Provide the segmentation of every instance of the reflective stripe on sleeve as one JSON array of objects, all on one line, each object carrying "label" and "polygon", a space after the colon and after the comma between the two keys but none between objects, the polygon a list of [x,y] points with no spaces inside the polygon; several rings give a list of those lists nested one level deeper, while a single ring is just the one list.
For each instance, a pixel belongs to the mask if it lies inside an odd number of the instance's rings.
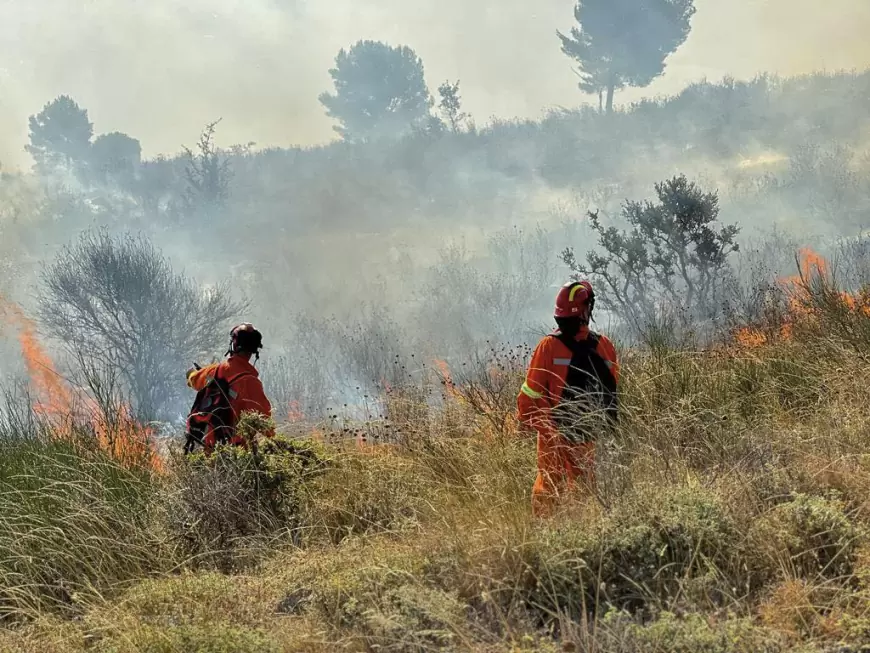
[{"label": "reflective stripe on sleeve", "polygon": [[529,383],[524,383],[521,389],[521,392],[530,398],[535,400],[543,398],[544,394],[535,391],[527,384]]}]

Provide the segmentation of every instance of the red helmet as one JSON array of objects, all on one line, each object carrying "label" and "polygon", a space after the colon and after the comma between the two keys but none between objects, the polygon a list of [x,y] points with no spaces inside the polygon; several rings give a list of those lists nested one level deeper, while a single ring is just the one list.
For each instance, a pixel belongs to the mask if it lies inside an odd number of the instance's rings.
[{"label": "red helmet", "polygon": [[558,318],[581,317],[583,316],[587,307],[591,310],[594,306],[595,296],[591,283],[587,281],[574,281],[566,284],[561,288],[557,297],[554,316]]}]

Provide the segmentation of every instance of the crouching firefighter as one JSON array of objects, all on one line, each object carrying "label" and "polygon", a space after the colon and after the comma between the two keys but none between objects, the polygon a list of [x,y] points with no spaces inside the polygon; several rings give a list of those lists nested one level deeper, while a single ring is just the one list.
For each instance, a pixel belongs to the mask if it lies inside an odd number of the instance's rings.
[{"label": "crouching firefighter", "polygon": [[533,511],[536,516],[548,516],[557,497],[579,485],[591,490],[594,484],[595,440],[615,424],[618,414],[617,388],[620,370],[614,346],[608,338],[591,331],[589,326],[595,301],[594,290],[588,281],[569,283],[562,287],[556,299],[555,318],[558,329],[541,341],[534,352],[524,384],[518,398],[518,417],[521,425],[537,433],[537,476],[533,488]]},{"label": "crouching firefighter", "polygon": [[251,362],[252,356],[259,360],[259,352],[262,347],[262,334],[246,322],[232,329],[229,349],[225,361],[204,367],[196,366],[187,372],[187,385],[197,392],[187,423],[187,439],[184,449],[185,453],[192,453],[197,445],[202,446],[205,454],[210,455],[216,446],[229,443],[238,446],[245,446],[243,439],[236,434],[236,426],[242,413],[252,411],[271,418],[271,405],[263,390],[258,371]]}]

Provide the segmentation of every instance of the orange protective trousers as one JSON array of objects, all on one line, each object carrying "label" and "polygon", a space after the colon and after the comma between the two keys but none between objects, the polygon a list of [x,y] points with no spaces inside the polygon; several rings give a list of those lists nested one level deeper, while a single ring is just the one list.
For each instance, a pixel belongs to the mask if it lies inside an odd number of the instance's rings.
[{"label": "orange protective trousers", "polygon": [[[518,398],[518,419],[523,426],[537,433],[537,475],[533,488],[532,506],[535,515],[544,516],[551,513],[555,500],[574,489],[593,488],[594,482],[595,442],[572,444],[559,433],[551,418],[551,412],[560,402],[572,356],[570,349],[555,337],[544,338],[534,352],[524,384]],[[610,340],[602,335],[599,339],[597,351],[618,382],[620,371],[615,348]],[[584,327],[577,335],[578,340],[588,338],[590,331]]]}]

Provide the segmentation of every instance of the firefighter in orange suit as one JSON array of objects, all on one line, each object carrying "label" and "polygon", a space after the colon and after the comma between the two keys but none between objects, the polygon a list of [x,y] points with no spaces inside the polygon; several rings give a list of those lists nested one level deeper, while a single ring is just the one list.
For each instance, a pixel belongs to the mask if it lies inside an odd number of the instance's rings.
[{"label": "firefighter in orange suit", "polygon": [[555,499],[580,483],[590,488],[594,482],[595,441],[603,429],[611,427],[617,419],[618,404],[617,389],[620,370],[614,345],[607,337],[593,332],[589,327],[595,300],[592,285],[587,281],[569,282],[559,290],[554,314],[558,330],[543,339],[534,352],[524,384],[518,398],[518,417],[521,424],[537,433],[537,476],[533,489],[533,510],[537,516],[550,514]]},{"label": "firefighter in orange suit", "polygon": [[227,357],[224,361],[204,367],[195,367],[187,372],[187,385],[197,392],[197,398],[188,420],[188,442],[184,450],[191,451],[194,444],[201,444],[206,454],[210,454],[217,444],[224,442],[243,447],[244,443],[234,431],[242,412],[255,412],[271,418],[272,407],[265,394],[258,370],[251,362],[252,357],[259,358],[259,352],[262,346],[262,334],[247,322],[232,329]]}]

